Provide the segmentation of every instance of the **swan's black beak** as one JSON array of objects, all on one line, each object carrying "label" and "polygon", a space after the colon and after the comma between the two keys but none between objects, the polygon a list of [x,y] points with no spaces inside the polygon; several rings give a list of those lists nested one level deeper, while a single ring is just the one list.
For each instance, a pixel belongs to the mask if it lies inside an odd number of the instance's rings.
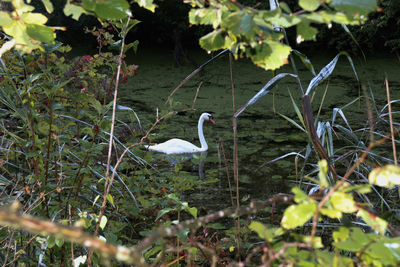
[{"label": "swan's black beak", "polygon": [[209,121],[210,121],[214,124],[216,124],[213,118],[214,117],[209,117]]}]

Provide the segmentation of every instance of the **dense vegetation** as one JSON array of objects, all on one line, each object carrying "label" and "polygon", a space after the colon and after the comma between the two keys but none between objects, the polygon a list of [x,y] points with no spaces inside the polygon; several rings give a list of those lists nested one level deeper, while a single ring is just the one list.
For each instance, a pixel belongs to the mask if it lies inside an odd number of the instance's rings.
[{"label": "dense vegetation", "polygon": [[[0,51],[0,133],[1,139],[0,184],[1,190],[0,235],[3,248],[0,252],[0,260],[5,266],[26,265],[67,266],[80,264],[118,266],[122,263],[138,265],[218,265],[239,264],[273,266],[281,265],[296,266],[394,266],[400,263],[397,210],[399,196],[395,187],[400,184],[395,138],[398,134],[395,111],[392,118],[391,105],[398,101],[389,102],[380,112],[371,93],[359,78],[350,55],[342,51],[317,74],[310,60],[290,44],[294,40],[299,43],[308,40],[315,40],[326,25],[337,24],[346,29],[358,52],[365,43],[357,41],[362,34],[373,36],[374,25],[392,25],[398,11],[389,0],[382,1],[380,10],[374,0],[346,1],[299,0],[275,7],[254,1],[188,1],[179,12],[188,12],[188,20],[175,21],[170,16],[174,1],[135,0],[133,4],[154,12],[159,5],[158,19],[152,27],[160,24],[161,32],[185,31],[189,25],[201,25],[192,36],[199,36],[199,45],[208,51],[215,51],[217,57],[225,54],[232,58],[247,57],[256,65],[266,70],[276,70],[291,61],[293,73],[278,73],[243,106],[236,108],[233,100],[233,149],[231,203],[220,212],[200,211],[182,198],[185,193],[213,186],[217,179],[200,180],[186,172],[179,163],[167,171],[159,172],[156,168],[159,157],[146,151],[144,145],[157,139],[152,133],[160,123],[183,110],[171,96],[186,82],[202,70],[209,61],[198,68],[174,90],[153,124],[143,126],[134,109],[118,104],[119,86],[137,74],[138,66],[124,62],[127,51],[138,49],[138,42],[127,38],[141,23],[132,17],[130,4],[124,0],[66,2],[62,13],[78,21],[84,13],[99,20],[83,30],[97,42],[97,54],[68,59],[71,47],[58,42],[54,32],[59,29],[45,24],[56,9],[49,0],[36,3],[37,9],[21,0],[3,1],[0,13],[0,27],[4,33]],[[300,185],[291,189],[292,194],[278,194],[244,206],[240,206],[237,123],[250,106],[266,95],[283,79],[295,79],[302,97],[301,104],[290,96],[297,118],[282,117],[308,136],[308,144],[291,168],[300,166]],[[353,130],[342,110],[335,108],[330,121],[320,121],[322,102],[315,104],[312,100],[317,90],[331,74],[340,57],[346,58],[359,84],[359,101],[367,104],[368,126],[358,130]],[[293,56],[297,56],[314,77],[304,89]],[[384,32],[385,45],[397,50],[396,30]],[[391,139],[393,145],[381,151],[375,149]],[[320,106],[318,114],[314,115],[312,104]],[[285,28],[296,33],[289,39]],[[201,156],[194,156],[193,162],[202,162]],[[175,35],[172,39],[175,44],[181,40]],[[285,212],[275,212],[275,207],[282,208]],[[172,33],[157,38],[170,38]],[[232,93],[234,97],[234,83],[232,78]]]}]

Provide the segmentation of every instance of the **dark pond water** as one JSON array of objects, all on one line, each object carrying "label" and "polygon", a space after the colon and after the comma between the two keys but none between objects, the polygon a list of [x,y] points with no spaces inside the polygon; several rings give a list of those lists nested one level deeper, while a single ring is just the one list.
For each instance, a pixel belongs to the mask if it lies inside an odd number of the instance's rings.
[{"label": "dark pond water", "polygon": [[[303,153],[309,139],[304,133],[281,117],[280,113],[299,122],[289,96],[289,92],[297,104],[301,105],[301,92],[294,78],[287,78],[279,83],[278,87],[247,109],[238,119],[238,128],[240,192],[244,202],[256,199],[265,199],[278,192],[287,192],[296,182],[295,157],[291,156],[267,165],[263,166],[268,161],[291,152]],[[217,151],[222,142],[228,163],[230,176],[233,180],[232,167],[233,135],[232,126],[232,93],[229,63],[229,57],[225,55],[206,67],[205,72],[193,78],[177,91],[172,100],[179,103],[172,109],[179,110],[191,108],[198,84],[203,82],[198,95],[194,111],[181,112],[160,124],[153,133],[152,138],[155,142],[162,142],[171,138],[181,138],[199,145],[197,134],[197,121],[200,114],[204,112],[213,113],[217,125],[205,124],[204,131],[209,147],[208,155],[204,166],[206,178],[219,178],[219,182],[201,192],[197,197],[200,202],[209,207],[231,206],[223,156]],[[128,62],[139,65],[139,75],[129,79],[128,83],[123,85],[119,93],[120,104],[132,107],[140,118],[144,128],[148,129],[155,120],[157,109],[164,110],[170,109],[164,103],[175,87],[196,68],[189,63],[177,68],[174,65],[172,51],[164,51],[157,49],[139,50],[136,56],[129,57]],[[320,113],[320,121],[331,120],[333,108],[342,107],[357,98],[361,93],[351,67],[346,58],[342,57],[328,83],[319,86],[313,99],[314,117],[318,111],[327,85],[327,92]],[[373,91],[377,108],[381,109],[386,103],[384,80],[385,74],[389,77],[392,99],[400,99],[399,60],[393,55],[369,56],[367,63],[353,59],[362,83]],[[258,68],[245,59],[233,62],[236,108],[240,108],[273,77],[273,73]],[[343,110],[353,129],[364,127],[367,120],[365,103],[362,99]],[[308,54],[317,72],[334,58],[335,54],[329,55],[323,52],[316,52],[312,55]],[[313,75],[301,63],[296,61],[303,87],[306,88]],[[158,154],[151,163],[161,172],[171,168],[166,159],[162,165],[164,156]],[[199,64],[204,62],[211,57],[201,51],[190,51]],[[188,160],[183,167],[194,175],[198,175],[197,165]],[[280,72],[293,72],[288,64]],[[315,157],[310,163],[317,163]],[[196,193],[190,196],[196,199]],[[304,164],[299,160],[300,167]],[[398,106],[394,105],[394,112]]]}]

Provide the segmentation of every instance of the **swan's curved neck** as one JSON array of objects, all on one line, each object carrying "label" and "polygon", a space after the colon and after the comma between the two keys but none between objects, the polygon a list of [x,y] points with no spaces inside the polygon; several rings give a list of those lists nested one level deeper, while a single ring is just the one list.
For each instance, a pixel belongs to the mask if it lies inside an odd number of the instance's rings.
[{"label": "swan's curved neck", "polygon": [[204,117],[200,117],[198,123],[198,131],[199,139],[201,144],[201,148],[199,148],[203,151],[206,151],[208,148],[208,146],[204,137],[203,130]]}]

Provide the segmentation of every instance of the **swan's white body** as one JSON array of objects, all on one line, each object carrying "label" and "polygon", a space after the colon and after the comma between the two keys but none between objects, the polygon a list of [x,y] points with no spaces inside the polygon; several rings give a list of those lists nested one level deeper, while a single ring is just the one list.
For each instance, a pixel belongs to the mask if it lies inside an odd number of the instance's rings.
[{"label": "swan's white body", "polygon": [[207,113],[203,113],[200,117],[198,123],[198,131],[199,139],[202,147],[198,147],[187,141],[180,139],[175,138],[159,144],[151,146],[146,146],[150,151],[154,151],[163,153],[168,154],[177,154],[196,153],[203,152],[208,150],[208,146],[204,137],[203,130],[203,124],[205,120],[208,120],[215,124],[211,114]]}]

